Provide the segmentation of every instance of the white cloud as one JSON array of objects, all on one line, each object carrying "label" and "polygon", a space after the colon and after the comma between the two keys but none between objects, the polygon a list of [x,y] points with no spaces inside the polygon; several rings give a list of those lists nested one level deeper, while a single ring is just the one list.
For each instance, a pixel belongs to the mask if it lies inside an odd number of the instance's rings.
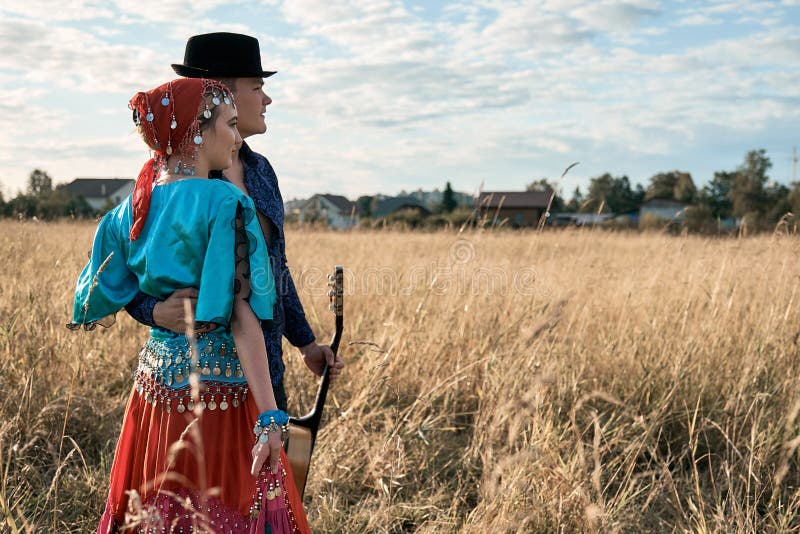
[{"label": "white cloud", "polygon": [[0,69],[21,73],[22,78],[32,82],[45,83],[77,90],[97,92],[129,92],[133,89],[152,84],[160,79],[159,72],[166,72],[165,68],[159,69],[153,66],[168,64],[168,59],[160,50],[142,46],[112,44],[86,32],[73,28],[47,24],[43,22],[11,18],[0,21]]},{"label": "white cloud", "polygon": [[0,13],[4,16],[20,16],[35,20],[44,20],[52,22],[90,20],[95,19],[110,19],[115,15],[108,6],[108,2],[101,0],[37,0],[35,1],[24,1],[8,2],[0,6]]},{"label": "white cloud", "polygon": [[722,24],[722,21],[715,19],[703,14],[696,13],[691,15],[684,17],[678,21],[678,25],[685,26],[702,26]]}]

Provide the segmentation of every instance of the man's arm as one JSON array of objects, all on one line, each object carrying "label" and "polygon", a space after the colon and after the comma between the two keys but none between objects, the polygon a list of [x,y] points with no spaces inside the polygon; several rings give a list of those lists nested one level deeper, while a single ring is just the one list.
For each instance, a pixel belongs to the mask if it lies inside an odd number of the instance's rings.
[{"label": "man's arm", "polygon": [[125,307],[126,312],[138,322],[144,325],[152,327],[156,327],[153,317],[154,308],[159,300],[140,291]]},{"label": "man's arm", "polygon": [[294,283],[287,265],[286,260],[285,252],[281,250],[281,256],[280,263],[281,273],[280,282],[283,287],[282,298],[285,317],[284,334],[291,344],[296,347],[303,347],[308,345],[316,340],[315,336],[306,317]]},{"label": "man's arm", "polygon": [[129,315],[142,324],[152,327],[160,327],[178,333],[185,332],[186,322],[183,301],[189,298],[193,314],[196,306],[198,291],[193,288],[183,288],[175,291],[165,301],[161,301],[140,291],[125,308]]},{"label": "man's arm", "polygon": [[321,377],[326,363],[331,368],[331,379],[335,380],[341,374],[344,364],[340,357],[334,354],[329,345],[318,345],[312,330],[306,318],[292,278],[286,263],[285,252],[281,251],[281,278],[280,283],[284,284],[283,300],[285,317],[284,334],[291,343],[301,351],[305,365],[317,375]]}]

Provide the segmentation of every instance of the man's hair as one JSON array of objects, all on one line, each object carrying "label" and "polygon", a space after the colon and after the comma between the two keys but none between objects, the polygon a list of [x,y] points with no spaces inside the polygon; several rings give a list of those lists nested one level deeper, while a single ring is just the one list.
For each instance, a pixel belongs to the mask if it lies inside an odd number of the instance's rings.
[{"label": "man's hair", "polygon": [[236,84],[237,78],[212,78],[224,84],[232,93],[236,92]]}]

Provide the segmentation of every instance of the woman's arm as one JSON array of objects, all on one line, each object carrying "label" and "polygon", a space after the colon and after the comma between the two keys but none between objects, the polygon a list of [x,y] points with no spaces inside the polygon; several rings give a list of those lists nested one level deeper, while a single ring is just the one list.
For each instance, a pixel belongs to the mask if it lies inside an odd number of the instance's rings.
[{"label": "woman's arm", "polygon": [[[269,369],[265,341],[260,322],[253,311],[248,301],[251,294],[250,280],[249,241],[244,225],[241,205],[238,205],[235,226],[235,273],[233,305],[231,319],[231,328],[238,354],[248,385],[249,391],[260,413],[277,409]],[[273,474],[278,472],[282,442],[280,433],[275,431],[267,433],[267,442],[263,443],[260,439],[256,439],[253,449],[253,462],[251,469],[252,476],[257,476],[265,460],[269,456]]]},{"label": "woman's arm", "polygon": [[234,305],[231,326],[237,350],[250,392],[260,412],[277,409],[269,373],[268,362],[264,338],[260,323],[247,301],[237,296],[234,300]]}]

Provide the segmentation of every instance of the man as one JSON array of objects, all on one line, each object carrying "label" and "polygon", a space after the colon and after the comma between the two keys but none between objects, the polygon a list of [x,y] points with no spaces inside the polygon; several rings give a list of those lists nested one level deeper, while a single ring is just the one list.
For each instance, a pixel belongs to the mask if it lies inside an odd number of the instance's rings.
[{"label": "man", "polygon": [[[252,151],[247,144],[243,143],[231,167],[214,177],[228,180],[253,198],[267,243],[278,296],[275,306],[273,322],[263,326],[271,376],[278,408],[287,411],[287,399],[283,383],[282,336],[299,349],[308,368],[316,374],[321,375],[326,361],[331,368],[331,378],[335,379],[340,374],[344,364],[327,345],[318,345],[307,321],[286,261],[283,225],[284,209],[276,175],[265,157]],[[202,77],[222,80],[233,92],[238,111],[238,129],[243,139],[266,132],[265,109],[272,101],[263,90],[263,79],[276,73],[262,70],[259,45],[256,39],[245,35],[226,33],[211,33],[191,37],[186,45],[184,63],[171,65],[178,75],[186,77]],[[127,312],[141,323],[183,333],[185,327],[183,302],[187,297],[194,306],[198,289],[187,288],[175,292],[163,302],[140,292],[126,307]]]}]

